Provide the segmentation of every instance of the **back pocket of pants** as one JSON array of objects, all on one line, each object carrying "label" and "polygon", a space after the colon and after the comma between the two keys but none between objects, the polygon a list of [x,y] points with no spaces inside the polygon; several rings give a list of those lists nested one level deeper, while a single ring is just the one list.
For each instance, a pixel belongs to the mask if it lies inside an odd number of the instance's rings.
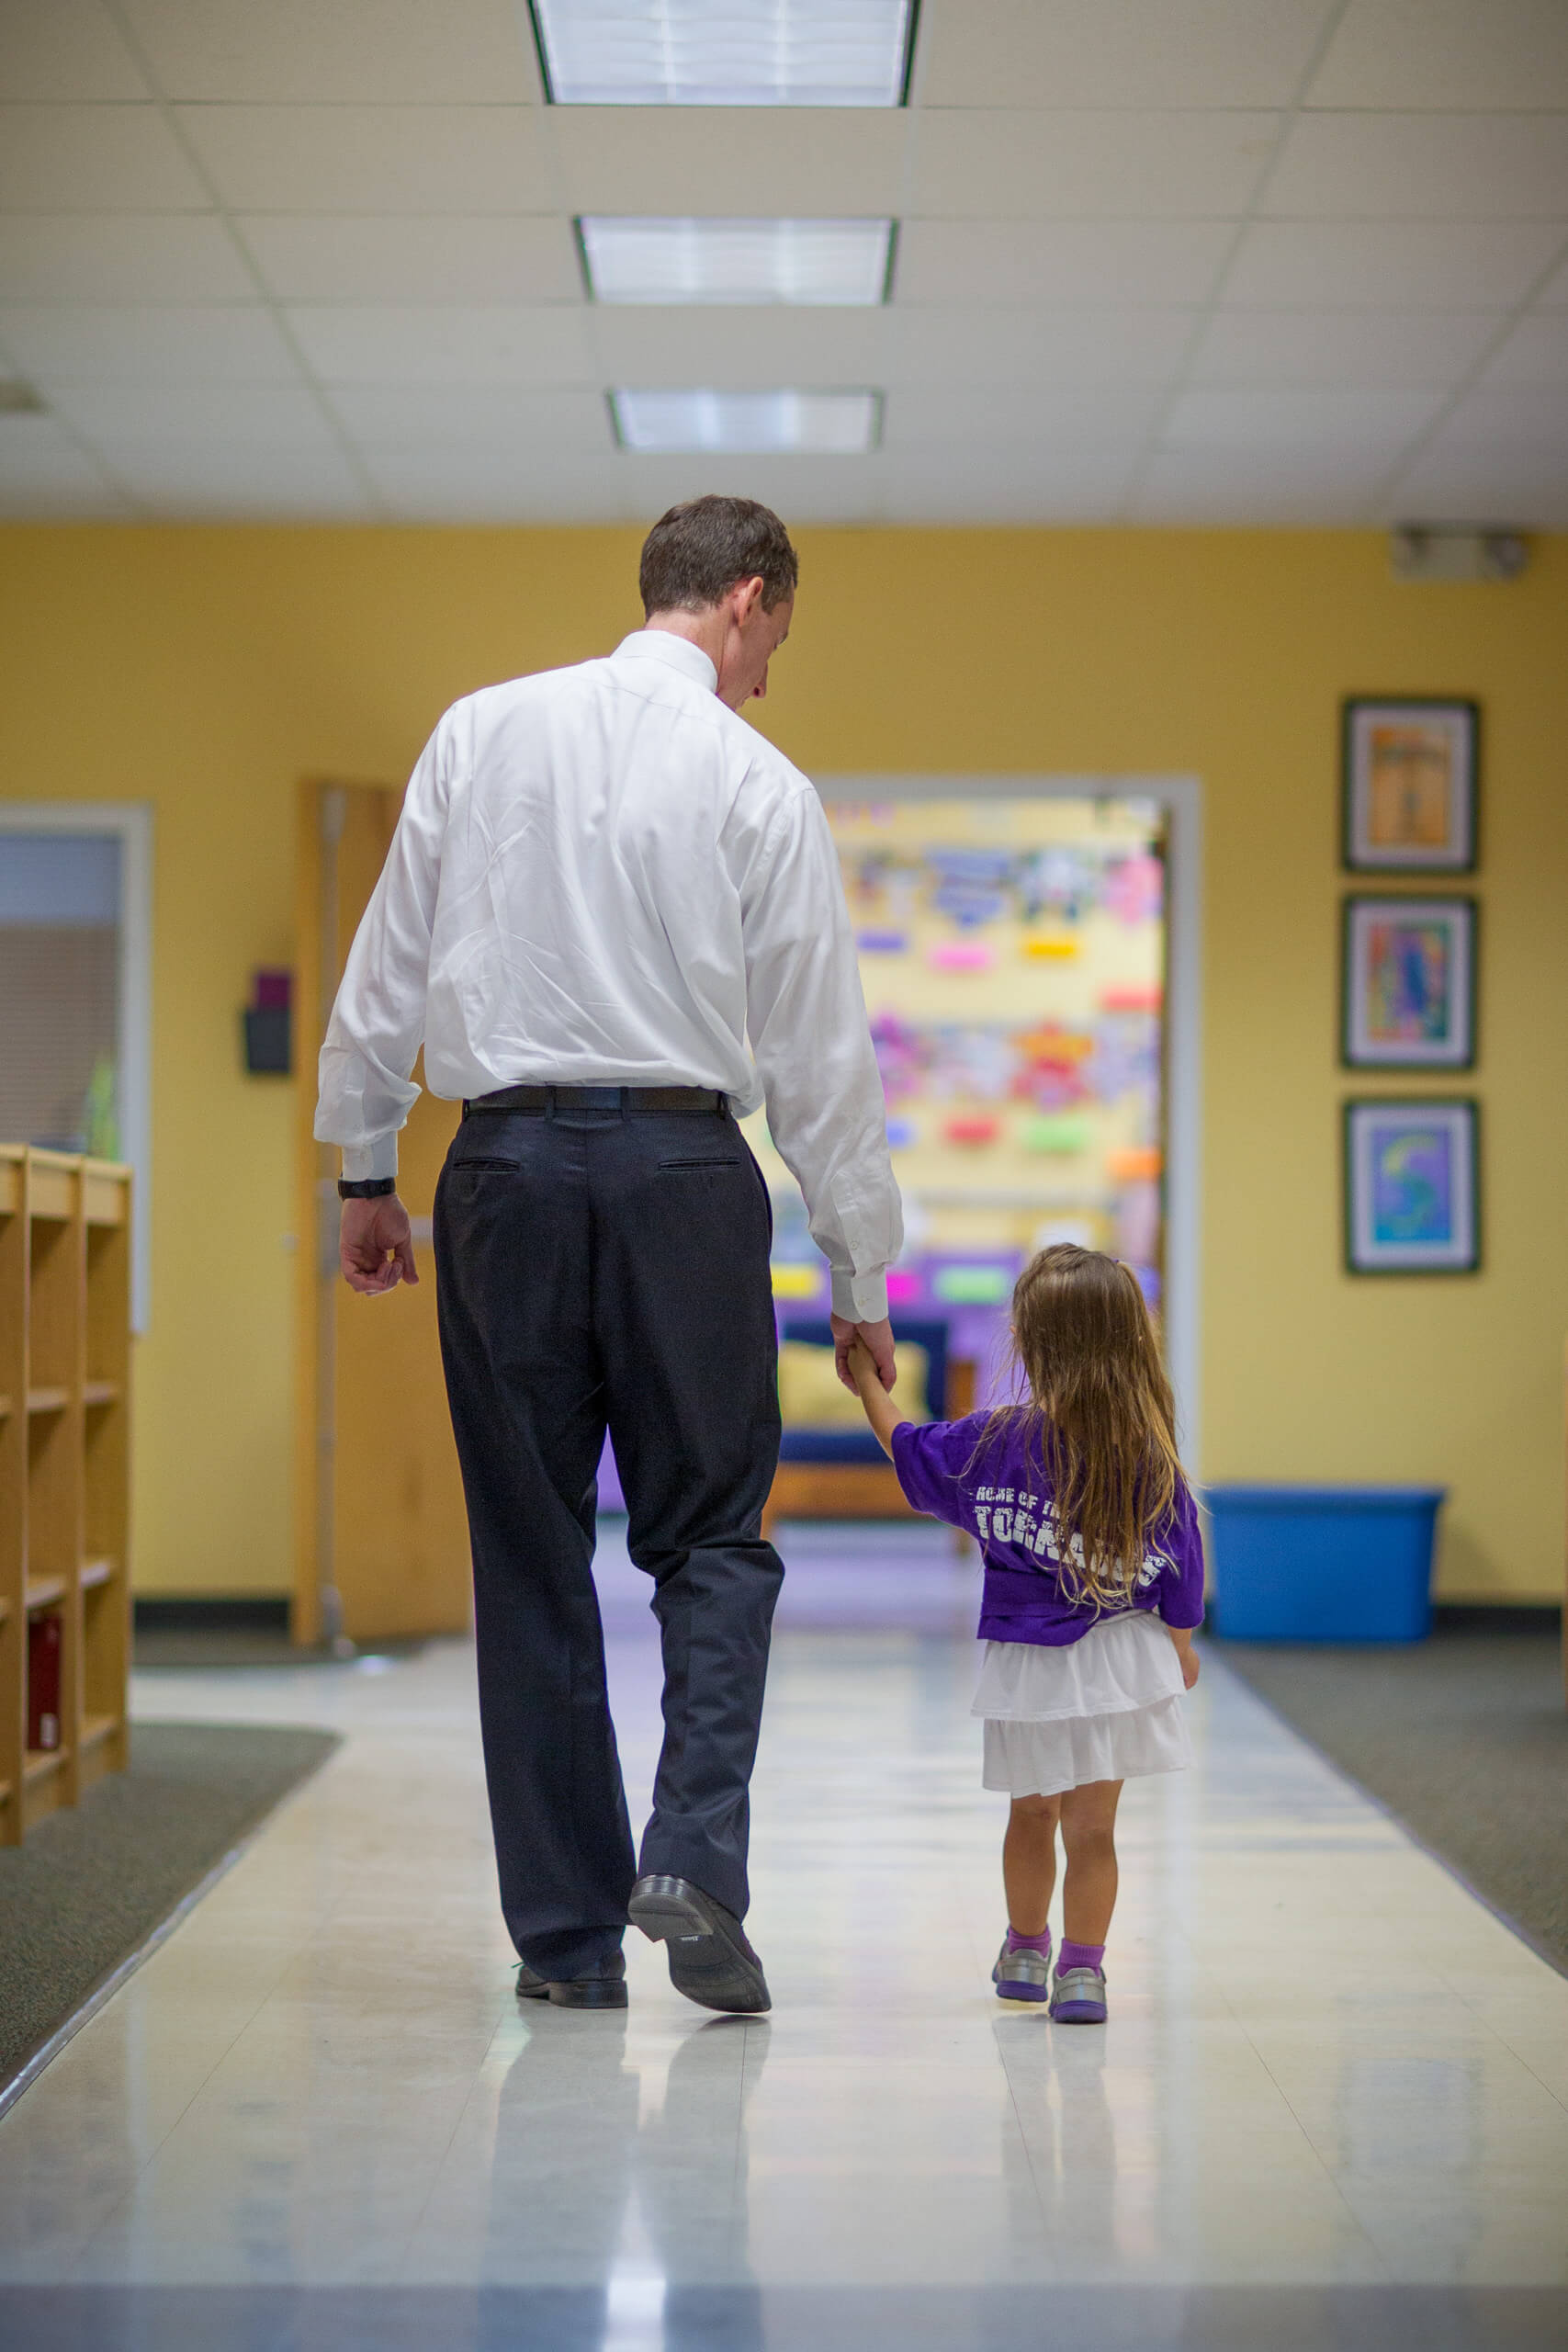
[{"label": "back pocket of pants", "polygon": [[736,1169],[743,1164],[730,1157],[705,1156],[661,1159],[659,1163],[660,1172],[706,1170]]},{"label": "back pocket of pants", "polygon": [[521,1163],[514,1160],[492,1159],[467,1159],[452,1162],[451,1172],[456,1175],[469,1173],[502,1173],[511,1174],[520,1172]]}]

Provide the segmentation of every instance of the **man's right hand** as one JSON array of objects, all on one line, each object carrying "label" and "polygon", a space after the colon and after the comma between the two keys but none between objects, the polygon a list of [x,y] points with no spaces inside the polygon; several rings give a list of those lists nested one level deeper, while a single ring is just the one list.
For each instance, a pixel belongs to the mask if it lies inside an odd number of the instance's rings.
[{"label": "man's right hand", "polygon": [[409,1217],[396,1194],[366,1199],[353,1198],[344,1201],[340,1227],[340,1265],[344,1278],[353,1290],[367,1295],[385,1295],[401,1281],[418,1284]]},{"label": "man's right hand", "polygon": [[857,1337],[871,1355],[884,1390],[892,1391],[896,1376],[895,1343],[890,1321],[886,1317],[876,1322],[854,1322],[832,1314],[830,1320],[835,1347],[836,1372],[842,1385],[853,1394],[860,1394],[849,1365],[850,1351]]}]

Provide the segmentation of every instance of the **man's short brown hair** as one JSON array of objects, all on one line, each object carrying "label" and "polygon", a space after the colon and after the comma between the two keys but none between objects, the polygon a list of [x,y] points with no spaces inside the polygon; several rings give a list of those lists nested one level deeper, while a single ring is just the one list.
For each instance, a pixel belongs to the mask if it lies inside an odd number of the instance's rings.
[{"label": "man's short brown hair", "polygon": [[771,612],[783,598],[795,596],[798,577],[798,557],[779,517],[760,502],[710,494],[673,506],[653,526],[643,546],[639,569],[639,586],[646,615],[672,610],[699,611],[716,605],[737,583],[760,576],[763,582],[763,607]]}]

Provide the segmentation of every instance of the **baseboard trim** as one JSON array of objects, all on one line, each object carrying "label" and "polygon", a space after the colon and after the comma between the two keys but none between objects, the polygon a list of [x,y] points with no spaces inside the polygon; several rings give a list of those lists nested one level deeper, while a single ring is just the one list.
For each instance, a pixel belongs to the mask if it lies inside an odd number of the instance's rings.
[{"label": "baseboard trim", "polygon": [[153,1595],[134,1597],[134,1625],[137,1632],[220,1632],[274,1633],[288,1636],[291,1605],[287,1596],[245,1596]]}]

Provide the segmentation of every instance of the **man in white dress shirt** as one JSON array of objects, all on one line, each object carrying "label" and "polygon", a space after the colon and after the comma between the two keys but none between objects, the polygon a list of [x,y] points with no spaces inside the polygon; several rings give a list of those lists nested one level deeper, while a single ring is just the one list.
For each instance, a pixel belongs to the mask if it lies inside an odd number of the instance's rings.
[{"label": "man in white dress shirt", "polygon": [[[578,2007],[625,2006],[623,1932],[628,1918],[668,1945],[671,1980],[705,2007],[746,2012],[770,2006],[761,1963],[743,1933],[750,1780],[781,1564],[760,1529],[780,1442],[768,1196],[735,1118],[765,1100],[771,1132],[805,1193],[813,1234],[829,1262],[840,1368],[857,1331],[892,1385],[885,1274],[902,1239],[882,1100],[834,846],[811,784],[737,714],[765,684],[792,615],[798,560],[779,518],[751,501],[707,497],[671,510],[648,536],[639,573],[647,623],[608,657],[480,691],[446,711],[414,771],[384,871],[356,934],[321,1057],[317,1137],[343,1147],[342,1270],[367,1295],[416,1279],[408,1219],[396,1195],[397,1134],[418,1093],[409,1077],[422,1041],[428,1084],[465,1108],[437,1192],[434,1228],[443,1357],[470,1524],[483,1741],[503,1912],[522,1962],[519,1992]],[[663,1646],[665,1732],[650,1819],[636,1862],[612,1724],[592,1571],[597,1466],[608,1427],[627,1502],[630,1556],[650,1576]]]}]

